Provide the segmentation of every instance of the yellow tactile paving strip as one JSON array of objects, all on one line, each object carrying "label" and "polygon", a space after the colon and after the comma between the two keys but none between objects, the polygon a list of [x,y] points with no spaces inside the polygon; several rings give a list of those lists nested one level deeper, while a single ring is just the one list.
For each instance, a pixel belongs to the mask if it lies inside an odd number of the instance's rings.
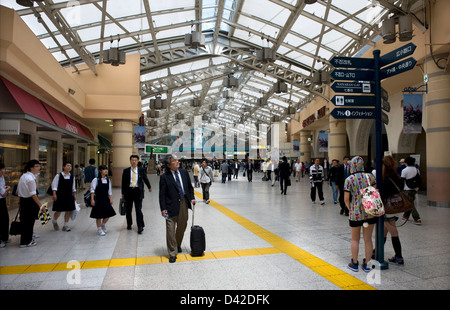
[{"label": "yellow tactile paving strip", "polygon": [[[347,290],[374,290],[375,288],[352,276],[309,253],[254,223],[216,202],[211,200],[210,205],[222,213],[258,236],[272,245],[274,247],[252,249],[232,250],[227,251],[207,252],[201,257],[193,257],[188,254],[179,254],[177,257],[177,262],[188,261],[194,261],[249,256],[253,256],[284,253],[291,257],[337,286],[342,289]],[[168,263],[168,256],[150,256],[144,257],[98,260],[79,262],[81,269],[106,268],[114,267]],[[0,275],[22,274],[31,273],[62,271],[66,271],[74,268],[68,263],[51,263],[44,264],[13,266],[0,266]],[[201,194],[196,191],[196,195],[201,198]]]}]

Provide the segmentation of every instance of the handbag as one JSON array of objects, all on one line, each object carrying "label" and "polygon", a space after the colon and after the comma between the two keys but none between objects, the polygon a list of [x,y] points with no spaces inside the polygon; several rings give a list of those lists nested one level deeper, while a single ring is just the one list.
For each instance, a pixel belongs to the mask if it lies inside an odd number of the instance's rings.
[{"label": "handbag", "polygon": [[291,182],[290,178],[287,178],[286,180],[286,184],[287,186],[291,186]]},{"label": "handbag", "polygon": [[123,216],[126,214],[126,202],[124,198],[120,198],[119,207],[119,214]]},{"label": "handbag", "polygon": [[74,221],[75,221],[76,217],[77,217],[78,213],[80,210],[81,209],[79,204],[76,201],[75,203],[75,210],[72,211],[71,216],[71,220]]},{"label": "handbag", "polygon": [[14,220],[11,223],[9,234],[12,235],[20,235],[21,233],[22,227],[21,222],[17,220],[20,212],[20,208],[19,208]]},{"label": "handbag", "polygon": [[38,217],[42,226],[46,225],[46,224],[50,221],[51,217],[47,207],[48,203],[46,201],[41,207],[38,213]]},{"label": "handbag", "polygon": [[388,214],[392,214],[404,212],[409,210],[413,208],[414,204],[406,194],[401,190],[399,188],[393,180],[391,178],[391,181],[397,189],[398,190],[398,194],[391,195],[391,196],[386,199],[385,206],[385,213]]},{"label": "handbag", "polygon": [[385,214],[385,210],[379,191],[374,187],[370,183],[370,179],[366,173],[367,183],[370,185],[365,188],[360,190],[362,197],[362,204],[366,213],[375,217],[379,217]]}]

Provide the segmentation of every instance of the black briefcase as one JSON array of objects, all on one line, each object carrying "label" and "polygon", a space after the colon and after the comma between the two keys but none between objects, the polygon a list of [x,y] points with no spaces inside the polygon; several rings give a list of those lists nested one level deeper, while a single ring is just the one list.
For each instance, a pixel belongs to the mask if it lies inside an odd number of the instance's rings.
[{"label": "black briefcase", "polygon": [[119,214],[123,216],[126,215],[126,202],[124,198],[121,198],[119,204]]}]

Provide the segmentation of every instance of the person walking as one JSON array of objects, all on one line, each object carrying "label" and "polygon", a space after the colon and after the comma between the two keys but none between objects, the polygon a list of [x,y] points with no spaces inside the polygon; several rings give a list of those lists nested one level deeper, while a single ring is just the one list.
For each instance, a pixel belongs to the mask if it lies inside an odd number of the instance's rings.
[{"label": "person walking", "polygon": [[286,195],[287,187],[288,186],[289,186],[288,182],[290,182],[289,178],[291,173],[291,169],[289,164],[288,164],[286,156],[282,156],[282,161],[279,165],[278,168],[279,172],[280,184],[281,194],[282,194]]},{"label": "person walking", "polygon": [[200,168],[197,162],[194,162],[193,169],[194,185],[195,189],[196,188],[200,186],[199,180],[199,176]]},{"label": "person walking", "polygon": [[367,263],[371,258],[373,250],[372,235],[374,227],[378,219],[366,213],[362,204],[362,200],[361,189],[362,189],[375,184],[375,179],[372,174],[364,172],[364,160],[359,156],[355,156],[350,162],[349,166],[350,170],[350,174],[346,179],[344,183],[344,201],[346,206],[349,211],[349,225],[351,229],[351,261],[348,265],[349,269],[356,272],[358,271],[358,259],[359,245],[361,234],[361,227],[363,227],[363,236],[365,252],[365,257],[361,266],[364,272],[369,272],[372,270],[367,265]]},{"label": "person walking", "polygon": [[338,202],[338,189],[336,186],[336,181],[337,173],[339,162],[337,159],[333,159],[332,162],[331,166],[329,170],[328,179],[330,181],[328,181],[331,187],[332,191],[334,204],[337,204]]},{"label": "person walking", "polygon": [[73,175],[75,178],[76,189],[79,189],[81,184],[81,170],[78,164],[76,164],[73,169]]},{"label": "person walking", "polygon": [[301,164],[300,160],[297,160],[297,161],[294,166],[295,170],[295,174],[296,182],[299,182],[301,177],[303,177],[302,170],[301,172],[302,166],[302,162]]},{"label": "person walking", "polygon": [[55,212],[52,220],[53,226],[55,230],[59,230],[59,226],[57,221],[62,212],[64,212],[64,224],[62,230],[68,232],[72,230],[68,226],[72,213],[75,209],[76,197],[76,182],[74,176],[71,174],[72,166],[70,162],[65,162],[63,166],[63,171],[55,176],[51,185],[52,191],[53,206],[52,211]]},{"label": "person walking", "polygon": [[10,186],[6,186],[5,177],[4,179],[5,171],[5,165],[2,163],[0,163],[0,248],[5,247],[9,241],[9,215],[6,202],[6,196],[9,194]]},{"label": "person walking", "polygon": [[121,190],[122,198],[125,198],[126,211],[127,229],[130,231],[133,223],[132,216],[133,202],[135,207],[136,219],[138,230],[138,234],[142,233],[145,226],[142,210],[142,201],[144,197],[144,182],[150,193],[152,190],[147,175],[142,167],[138,167],[139,155],[130,155],[130,167],[124,169],[122,175]]},{"label": "person walking", "polygon": [[98,169],[94,166],[95,162],[95,160],[96,159],[93,158],[89,159],[89,166],[85,167],[84,170],[84,183],[88,191],[90,191],[91,186],[90,182],[91,183],[93,179],[98,177]]},{"label": "person walking", "polygon": [[100,165],[98,169],[100,174],[98,178],[93,179],[91,183],[91,190],[90,188],[92,209],[89,217],[96,219],[97,233],[101,236],[105,236],[107,232],[106,226],[105,226],[109,219],[110,218],[116,215],[116,213],[113,207],[112,192],[111,183],[108,176],[108,168],[104,165]]},{"label": "person walking", "polygon": [[25,169],[26,173],[21,176],[17,188],[17,193],[19,197],[20,218],[21,228],[20,247],[23,248],[36,246],[37,244],[33,237],[33,232],[35,221],[36,220],[40,209],[43,206],[38,197],[36,178],[39,175],[41,166],[39,161],[34,159],[27,162]]},{"label": "person walking", "polygon": [[310,167],[310,171],[309,175],[311,186],[311,192],[310,196],[313,203],[315,203],[316,197],[316,188],[319,196],[320,204],[322,205],[324,204],[323,187],[323,179],[324,181],[323,169],[318,158],[316,158],[313,165]]},{"label": "person walking", "polygon": [[228,170],[228,165],[226,161],[227,160],[223,160],[222,164],[220,165],[220,169],[222,176],[222,183],[226,183],[226,181]]},{"label": "person walking", "polygon": [[403,219],[406,221],[409,220],[410,215],[412,214],[414,221],[415,225],[421,225],[422,221],[418,212],[415,205],[415,197],[419,189],[417,186],[411,185],[410,180],[414,179],[418,174],[420,178],[420,173],[419,169],[415,167],[415,158],[411,157],[407,157],[405,160],[406,167],[401,171],[401,178],[404,179],[405,184],[404,185],[404,190],[414,205],[413,209],[405,212],[403,215]]},{"label": "person walking", "polygon": [[178,253],[182,252],[181,245],[187,225],[188,217],[188,209],[191,209],[191,204],[195,205],[196,202],[193,189],[188,172],[186,170],[179,168],[179,163],[176,155],[170,155],[164,159],[167,168],[164,174],[161,175],[159,183],[159,201],[161,214],[166,220],[166,242],[169,255],[169,263],[175,263]]},{"label": "person walking", "polygon": [[252,178],[254,169],[254,165],[252,160],[250,159],[248,159],[248,161],[245,166],[245,170],[247,175],[248,182],[252,182]]},{"label": "person walking", "polygon": [[336,179],[336,187],[339,191],[339,200],[341,211],[340,209],[340,214],[343,215],[347,216],[349,215],[348,210],[346,207],[344,199],[344,184],[346,179],[350,174],[349,169],[350,169],[348,163],[350,159],[350,156],[344,156],[343,160],[343,164],[339,165],[337,170]]},{"label": "person walking", "polygon": [[209,189],[210,187],[214,181],[213,172],[212,173],[212,168],[208,166],[206,160],[202,160],[202,166],[200,170],[199,179],[202,189],[203,200],[204,200],[206,204],[210,204],[210,200]]}]

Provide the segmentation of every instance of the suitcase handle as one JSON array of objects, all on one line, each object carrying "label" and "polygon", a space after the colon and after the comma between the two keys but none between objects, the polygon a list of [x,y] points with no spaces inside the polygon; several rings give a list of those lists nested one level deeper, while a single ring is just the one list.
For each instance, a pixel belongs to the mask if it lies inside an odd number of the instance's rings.
[{"label": "suitcase handle", "polygon": [[196,205],[197,204],[201,202],[204,203],[206,202],[203,201],[197,201],[196,204],[195,204],[193,204],[192,211],[192,223],[191,227],[195,226],[194,225],[194,222],[195,208]]}]

